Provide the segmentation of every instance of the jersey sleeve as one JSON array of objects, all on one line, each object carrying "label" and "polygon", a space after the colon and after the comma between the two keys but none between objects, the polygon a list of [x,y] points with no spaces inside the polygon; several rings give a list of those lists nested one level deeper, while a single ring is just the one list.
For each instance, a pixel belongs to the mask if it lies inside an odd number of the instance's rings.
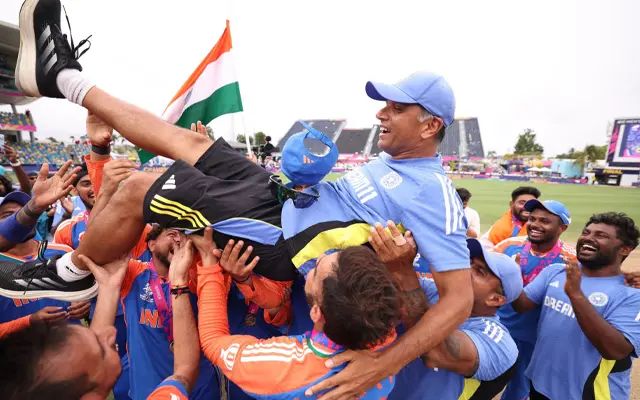
[{"label": "jersey sleeve", "polygon": [[633,347],[635,357],[640,356],[640,290],[629,288],[627,290],[635,292],[630,296],[626,297],[609,313],[605,315],[606,321],[623,334]]},{"label": "jersey sleeve", "polygon": [[62,222],[57,228],[54,234],[54,242],[57,243],[64,244],[71,247],[73,243],[72,236],[72,232],[75,222],[73,219],[69,219]]},{"label": "jersey sleeve", "polygon": [[274,281],[260,275],[254,274],[251,279],[251,284],[247,284],[237,283],[236,285],[247,301],[251,301],[261,308],[266,309],[276,308],[282,306],[289,298],[290,290],[292,285],[292,281]]},{"label": "jersey sleeve", "polygon": [[121,288],[121,298],[126,297],[129,293],[132,287],[133,283],[137,276],[138,276],[147,269],[147,264],[143,262],[134,259],[130,259],[128,264],[128,268],[125,275]]},{"label": "jersey sleeve", "polygon": [[436,304],[439,298],[439,295],[436,284],[432,278],[428,278],[420,276],[419,281],[420,285],[426,296],[430,304]]},{"label": "jersey sleeve", "polygon": [[329,372],[322,358],[315,357],[306,342],[300,342],[294,337],[277,337],[265,340],[246,335],[230,335],[227,314],[227,299],[231,279],[222,273],[221,266],[205,267],[198,265],[198,327],[201,345],[205,356],[225,374],[228,378],[245,391],[256,395],[283,392],[303,386],[320,378]]},{"label": "jersey sleeve", "polygon": [[110,158],[99,161],[92,161],[90,155],[84,156],[84,160],[87,166],[88,173],[92,184],[96,198],[99,194],[102,182],[104,165],[112,159]]},{"label": "jersey sleeve", "polygon": [[0,323],[0,338],[3,338],[13,333],[21,330],[26,328],[30,326],[30,314],[22,317],[8,322]]},{"label": "jersey sleeve", "polygon": [[524,288],[524,292],[527,297],[536,304],[540,304],[543,302],[549,281],[557,273],[564,270],[564,264],[552,264],[542,270],[536,278]]},{"label": "jersey sleeve", "polygon": [[483,381],[489,381],[497,378],[513,366],[516,361],[518,354],[517,346],[505,327],[495,321],[488,319],[484,319],[484,326],[480,325],[471,329],[461,329],[473,342],[476,347],[478,354],[478,368],[474,374],[473,378]]},{"label": "jersey sleeve", "polygon": [[421,258],[425,258],[431,268],[437,272],[442,272],[469,268],[469,253],[466,243],[466,235],[467,225],[463,210],[462,204],[450,180],[443,175],[434,174],[432,178],[424,185],[416,197],[410,200],[404,208],[400,221],[404,227],[412,232],[417,244]]},{"label": "jersey sleeve", "polygon": [[147,398],[147,400],[188,400],[188,394],[186,389],[184,385],[179,381],[170,377],[157,386],[157,387]]}]

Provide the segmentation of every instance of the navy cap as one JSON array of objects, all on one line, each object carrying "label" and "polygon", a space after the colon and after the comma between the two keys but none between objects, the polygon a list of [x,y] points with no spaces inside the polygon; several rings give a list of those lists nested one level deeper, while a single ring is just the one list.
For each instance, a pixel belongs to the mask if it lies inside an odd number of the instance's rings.
[{"label": "navy cap", "polygon": [[13,202],[23,206],[27,204],[31,198],[30,194],[20,191],[14,191],[7,194],[0,202],[0,206],[10,202]]},{"label": "navy cap", "polygon": [[370,81],[366,84],[365,89],[368,96],[373,99],[384,101],[388,100],[400,103],[413,104],[419,104],[431,114],[441,118],[446,126],[451,125],[454,120],[455,110],[455,99],[453,91],[445,79],[441,76],[430,72],[420,71],[413,74],[401,81],[395,84],[388,84]]},{"label": "navy cap", "polygon": [[286,142],[282,151],[281,169],[285,176],[290,180],[293,185],[314,185],[321,181],[331,170],[337,161],[339,153],[337,147],[333,141],[323,133],[302,121],[300,121],[305,130],[291,136]]},{"label": "navy cap", "polygon": [[485,249],[477,239],[467,239],[467,246],[470,252],[470,258],[482,257],[491,271],[496,275],[501,282],[504,294],[508,303],[510,303],[519,297],[523,289],[523,282],[520,267],[512,258],[504,254],[495,252]]},{"label": "navy cap", "polygon": [[546,200],[542,202],[536,199],[533,199],[526,202],[523,208],[527,211],[532,212],[533,210],[541,208],[559,217],[564,225],[569,225],[571,222],[571,216],[568,210],[564,204],[558,201],[552,200]]}]

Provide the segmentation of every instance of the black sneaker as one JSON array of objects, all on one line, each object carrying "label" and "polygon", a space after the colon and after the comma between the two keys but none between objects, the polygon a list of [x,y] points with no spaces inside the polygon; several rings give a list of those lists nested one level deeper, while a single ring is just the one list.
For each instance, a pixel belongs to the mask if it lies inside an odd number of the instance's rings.
[{"label": "black sneaker", "polygon": [[16,85],[23,94],[32,97],[45,97],[64,98],[57,86],[56,79],[59,72],[64,69],[70,69],[83,70],[77,60],[88,48],[79,53],[79,49],[88,42],[88,38],[80,42],[78,46],[74,46],[72,38],[70,46],[66,35],[62,34],[60,26],[61,5],[59,0],[25,0],[21,8],[19,21],[20,29],[20,46],[15,75]]},{"label": "black sneaker", "polygon": [[58,277],[55,263],[59,256],[45,261],[39,260],[32,261],[21,264],[8,262],[0,262],[0,295],[8,298],[25,299],[50,298],[65,301],[81,301],[90,299],[97,295],[98,286],[92,274],[80,280],[72,282],[67,282]]}]

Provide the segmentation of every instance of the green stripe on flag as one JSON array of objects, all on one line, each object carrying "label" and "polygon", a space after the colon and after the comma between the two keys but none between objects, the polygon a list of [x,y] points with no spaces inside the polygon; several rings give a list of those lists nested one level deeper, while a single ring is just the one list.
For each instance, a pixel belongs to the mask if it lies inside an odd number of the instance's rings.
[{"label": "green stripe on flag", "polygon": [[[191,123],[199,121],[206,125],[214,119],[222,115],[232,113],[243,111],[238,81],[221,87],[214,92],[207,98],[190,106],[182,112],[181,116],[175,124],[189,130]],[[137,149],[138,156],[142,165],[155,157],[155,155],[143,149]]]}]

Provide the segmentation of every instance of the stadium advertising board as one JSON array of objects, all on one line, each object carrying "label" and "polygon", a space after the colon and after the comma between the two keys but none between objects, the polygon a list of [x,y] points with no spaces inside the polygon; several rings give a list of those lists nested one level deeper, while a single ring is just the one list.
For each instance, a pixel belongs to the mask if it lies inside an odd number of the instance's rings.
[{"label": "stadium advertising board", "polygon": [[607,161],[609,166],[624,167],[640,167],[640,118],[635,119],[619,119],[614,121],[610,142],[607,155]]}]

